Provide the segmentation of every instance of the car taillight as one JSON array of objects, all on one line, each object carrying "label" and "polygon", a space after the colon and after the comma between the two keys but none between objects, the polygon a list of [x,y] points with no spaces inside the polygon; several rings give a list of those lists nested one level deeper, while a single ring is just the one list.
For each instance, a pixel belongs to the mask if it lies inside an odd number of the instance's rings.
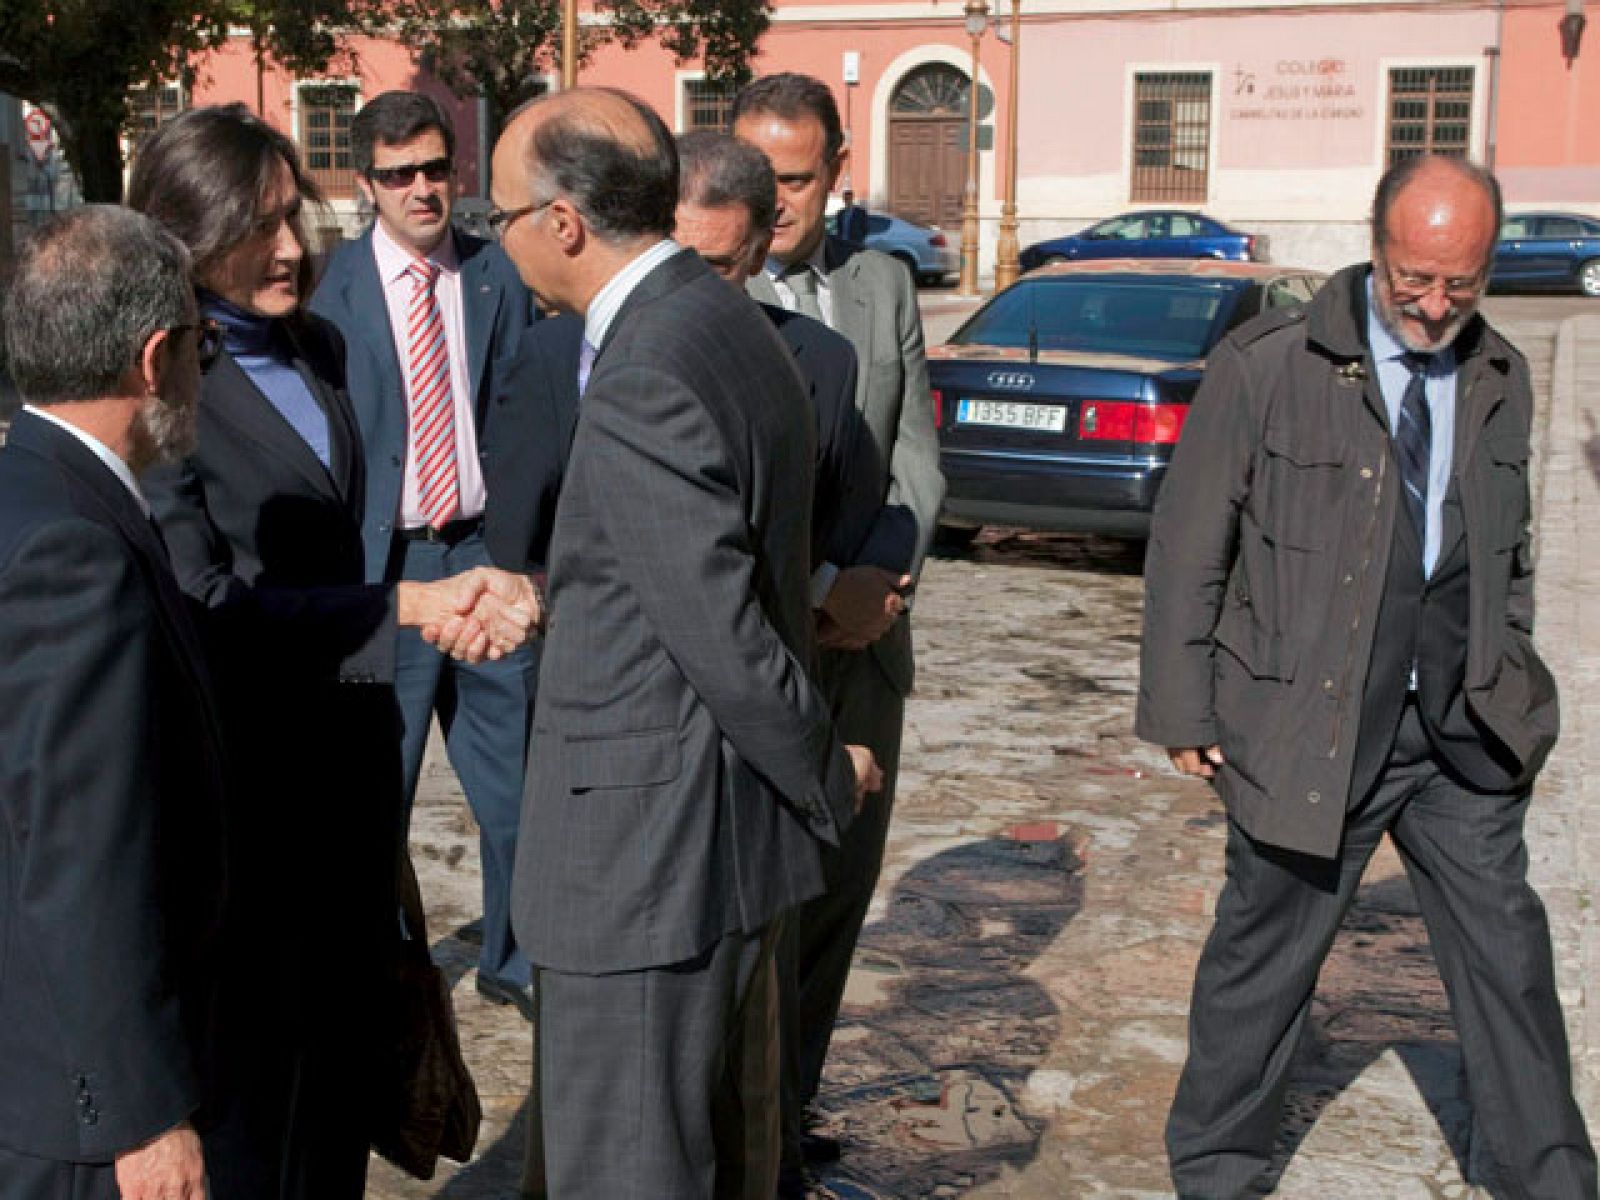
[{"label": "car taillight", "polygon": [[930,245],[941,248],[947,246],[948,242],[945,236],[942,232],[935,230],[929,239]]},{"label": "car taillight", "polygon": [[1132,402],[1108,402],[1092,401],[1081,406],[1078,435],[1081,440],[1128,441],[1143,444],[1176,444],[1190,407],[1185,404],[1147,404]]},{"label": "car taillight", "polygon": [[943,394],[941,390],[936,388],[931,388],[930,393],[936,429],[942,427],[943,421]]}]

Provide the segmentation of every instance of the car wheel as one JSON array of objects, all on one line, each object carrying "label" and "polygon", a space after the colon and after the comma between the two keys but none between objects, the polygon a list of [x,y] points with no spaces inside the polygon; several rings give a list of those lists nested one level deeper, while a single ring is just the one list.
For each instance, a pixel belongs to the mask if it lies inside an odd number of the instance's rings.
[{"label": "car wheel", "polygon": [[950,550],[963,550],[971,546],[983,527],[976,525],[961,525],[941,524],[936,527],[934,541],[937,546]]},{"label": "car wheel", "polygon": [[1595,258],[1587,261],[1580,265],[1577,275],[1579,286],[1584,295],[1592,297],[1600,297],[1600,258]]}]

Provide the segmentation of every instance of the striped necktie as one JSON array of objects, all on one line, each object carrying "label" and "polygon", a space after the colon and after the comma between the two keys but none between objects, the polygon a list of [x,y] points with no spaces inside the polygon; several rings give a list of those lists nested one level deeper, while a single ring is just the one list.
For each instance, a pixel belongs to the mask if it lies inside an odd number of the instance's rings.
[{"label": "striped necktie", "polygon": [[1402,358],[1411,376],[1402,398],[1395,440],[1407,507],[1419,538],[1426,544],[1427,529],[1426,521],[1431,455],[1431,418],[1427,402],[1426,387],[1431,355],[1408,351]]},{"label": "striped necktie", "polygon": [[416,261],[407,268],[413,284],[408,320],[411,448],[417,472],[420,510],[431,528],[442,528],[460,509],[455,423],[448,350],[442,314],[434,291],[440,268],[431,262]]}]

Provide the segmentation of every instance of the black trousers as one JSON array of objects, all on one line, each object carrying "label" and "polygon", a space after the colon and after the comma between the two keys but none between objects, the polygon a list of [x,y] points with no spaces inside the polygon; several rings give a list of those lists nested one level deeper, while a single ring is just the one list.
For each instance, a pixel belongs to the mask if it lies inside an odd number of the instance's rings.
[{"label": "black trousers", "polygon": [[117,1200],[118,1194],[112,1165],[87,1165],[44,1159],[22,1154],[0,1147],[0,1196],[7,1200]]},{"label": "black trousers", "polygon": [[1230,823],[1225,887],[1197,971],[1191,1008],[1189,1054],[1169,1116],[1166,1147],[1179,1197],[1212,1200],[1246,1195],[1270,1161],[1294,1053],[1307,1020],[1317,976],[1367,863],[1385,831],[1392,835],[1417,894],[1457,1027],[1474,1111],[1474,1137],[1495,1196],[1520,1200],[1593,1200],[1596,1194],[1596,1159],[1572,1093],[1568,1044],[1555,988],[1549,932],[1542,904],[1528,883],[1523,828],[1529,794],[1480,794],[1458,784],[1440,770],[1414,705],[1408,704],[1389,760],[1375,788],[1349,812],[1340,857],[1332,861],[1291,853],[1255,842]]}]

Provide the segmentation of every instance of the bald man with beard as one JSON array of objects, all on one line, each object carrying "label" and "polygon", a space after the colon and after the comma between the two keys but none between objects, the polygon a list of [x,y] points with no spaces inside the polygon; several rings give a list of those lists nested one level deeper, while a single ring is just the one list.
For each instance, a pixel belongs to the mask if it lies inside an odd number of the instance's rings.
[{"label": "bald man with beard", "polygon": [[679,187],[671,135],[649,109],[621,92],[580,88],[534,103],[512,119],[495,150],[492,223],[526,282],[549,304],[584,317],[583,397],[549,552],[550,630],[545,647],[513,896],[514,929],[539,972],[539,1054],[549,1195],[562,1200],[772,1195],[776,1176],[776,1002],[773,951],[780,914],[822,891],[821,844],[837,842],[863,795],[880,782],[869,752],[841,745],[806,668],[812,654],[808,591],[813,432],[805,393],[782,342],[758,309],[670,239]]}]

